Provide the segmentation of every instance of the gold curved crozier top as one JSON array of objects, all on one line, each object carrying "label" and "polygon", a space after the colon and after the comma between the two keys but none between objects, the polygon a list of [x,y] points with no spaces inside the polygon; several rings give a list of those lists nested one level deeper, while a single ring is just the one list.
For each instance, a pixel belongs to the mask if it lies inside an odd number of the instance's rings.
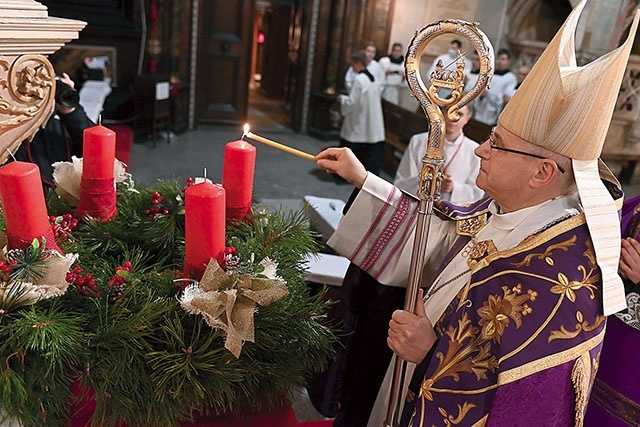
[{"label": "gold curved crozier top", "polygon": [[[459,120],[458,110],[482,93],[489,84],[494,72],[494,53],[493,48],[487,36],[478,28],[476,23],[471,23],[466,21],[449,19],[435,22],[424,27],[415,34],[409,45],[405,61],[405,68],[408,84],[413,94],[421,105],[430,122],[430,127],[427,157],[433,159],[442,158],[445,131],[444,126],[443,116],[439,107],[445,107],[449,118],[453,121]],[[429,77],[431,83],[427,86],[423,81],[420,72],[420,58],[427,45],[438,36],[451,33],[456,34],[469,40],[479,55],[480,59],[480,72],[474,87],[467,93],[463,93],[464,81],[464,59],[459,52],[455,70],[446,70],[447,64],[436,64],[436,71]],[[451,90],[448,97],[440,97],[440,88]]]}]

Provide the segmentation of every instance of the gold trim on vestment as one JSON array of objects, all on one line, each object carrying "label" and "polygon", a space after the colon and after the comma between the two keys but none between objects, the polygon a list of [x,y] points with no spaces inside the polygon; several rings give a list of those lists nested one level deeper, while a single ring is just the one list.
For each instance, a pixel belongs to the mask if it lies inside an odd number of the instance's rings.
[{"label": "gold trim on vestment", "polygon": [[488,414],[486,415],[475,423],[472,427],[483,427],[485,426],[488,419]]},{"label": "gold trim on vestment", "polygon": [[575,359],[582,354],[594,348],[602,342],[605,330],[603,329],[598,335],[576,346],[559,353],[552,354],[528,363],[524,365],[505,371],[499,373],[495,384],[480,389],[468,390],[447,389],[430,387],[430,391],[437,393],[448,393],[462,395],[473,395],[483,393],[495,389],[500,386],[514,382],[538,372],[558,366]]},{"label": "gold trim on vestment", "polygon": [[498,384],[501,385],[510,383],[537,372],[554,367],[575,359],[582,354],[587,352],[600,344],[605,336],[606,327],[595,336],[575,347],[571,348],[559,353],[553,354],[531,362],[520,367],[505,371],[498,374]]},{"label": "gold trim on vestment", "polygon": [[578,227],[586,223],[586,216],[582,213],[569,218],[539,233],[537,233],[526,238],[519,244],[513,248],[488,254],[485,258],[478,262],[472,272],[472,274],[487,266],[492,262],[498,259],[504,258],[508,258],[522,252],[528,251],[547,242],[552,238]]},{"label": "gold trim on vestment", "polygon": [[586,410],[592,378],[591,377],[591,357],[589,351],[587,351],[574,362],[574,366],[572,370],[571,377],[575,394],[575,412],[574,427],[583,427],[584,421],[584,417]]}]

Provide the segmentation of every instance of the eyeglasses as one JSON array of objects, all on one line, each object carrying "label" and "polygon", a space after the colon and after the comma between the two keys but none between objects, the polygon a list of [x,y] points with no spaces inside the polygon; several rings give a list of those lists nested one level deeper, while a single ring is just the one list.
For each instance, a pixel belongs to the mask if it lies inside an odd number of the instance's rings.
[{"label": "eyeglasses", "polygon": [[[497,146],[493,138],[495,127],[491,131],[488,138],[490,143],[490,148],[498,150],[527,156],[540,159],[544,159],[551,160],[543,156],[514,149]],[[566,170],[558,164],[558,163],[554,161],[559,171],[564,174]]]}]

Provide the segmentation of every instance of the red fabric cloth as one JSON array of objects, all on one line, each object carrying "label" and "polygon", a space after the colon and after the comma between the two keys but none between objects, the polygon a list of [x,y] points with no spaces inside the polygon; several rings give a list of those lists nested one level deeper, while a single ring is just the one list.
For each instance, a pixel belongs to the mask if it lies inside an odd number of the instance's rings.
[{"label": "red fabric cloth", "polygon": [[[17,236],[11,234],[10,231],[7,231],[7,239],[9,243],[9,249],[19,249],[23,250],[30,246],[33,240],[26,241],[17,237]],[[58,246],[55,241],[53,230],[50,227],[47,232],[41,237],[45,237],[45,250],[55,250],[64,255],[64,253]]]},{"label": "red fabric cloth", "polygon": [[114,179],[87,179],[83,177],[81,181],[81,186],[80,201],[75,213],[78,218],[82,218],[87,215],[91,216],[99,221],[106,222],[112,219],[117,213],[116,206],[116,196]]},{"label": "red fabric cloth", "polygon": [[193,423],[187,423],[181,424],[181,427],[297,427],[298,425],[293,409],[289,406],[286,406],[279,411],[271,413],[260,413],[250,414],[237,418],[230,415],[225,415],[201,417]]},{"label": "red fabric cloth", "polygon": [[241,222],[245,220],[247,216],[251,213],[251,205],[240,207],[234,207],[226,206],[226,216],[227,220]]},{"label": "red fabric cloth", "polygon": [[[255,413],[247,414],[239,418],[232,415],[225,414],[221,415],[204,415],[199,417],[192,423],[183,423],[180,427],[297,427],[298,425],[294,411],[289,405],[285,405],[282,409],[269,413]],[[83,396],[81,381],[77,380],[71,386],[72,393],[75,397],[71,418],[71,423],[69,427],[89,427],[91,424],[90,420],[96,405],[95,402],[95,394],[93,389],[89,388]],[[118,424],[118,427],[126,427],[126,424]],[[315,426],[312,424],[308,427]]]}]

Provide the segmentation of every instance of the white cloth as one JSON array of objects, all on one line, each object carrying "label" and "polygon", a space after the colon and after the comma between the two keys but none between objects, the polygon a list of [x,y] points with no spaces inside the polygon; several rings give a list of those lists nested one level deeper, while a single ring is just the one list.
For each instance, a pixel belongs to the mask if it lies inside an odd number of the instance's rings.
[{"label": "white cloth", "polygon": [[341,113],[344,117],[340,133],[340,137],[352,143],[376,143],[385,140],[384,120],[383,115],[381,101],[380,85],[373,83],[365,73],[359,73],[354,80],[352,88],[349,95],[340,95]]},{"label": "white cloth", "polygon": [[[441,198],[457,204],[464,204],[473,202],[481,198],[484,192],[476,186],[476,180],[480,167],[480,159],[473,151],[479,146],[476,142],[468,138],[462,133],[453,141],[445,140],[444,146],[445,174],[450,176],[453,181],[453,191],[449,193],[442,193]],[[394,185],[413,195],[417,193],[419,173],[422,169],[422,161],[427,149],[428,132],[416,134],[412,136],[400,162],[394,180]]]},{"label": "white cloth", "polygon": [[85,82],[79,92],[79,101],[88,117],[95,123],[97,123],[99,116],[103,110],[103,106],[106,98],[112,91],[110,84],[111,80],[112,79],[108,78],[101,81],[90,80]]},{"label": "white cloth", "polygon": [[479,76],[479,71],[478,73],[474,73],[470,71],[470,72],[466,74],[466,79],[465,84],[463,90],[464,94],[468,92],[473,88],[477,81]]},{"label": "white cloth", "polygon": [[391,62],[391,58],[387,56],[380,59],[379,63],[385,74],[384,86],[382,96],[382,98],[392,103],[397,104],[399,103],[401,89],[407,85],[403,75],[404,71],[404,62],[398,63]]},{"label": "white cloth", "polygon": [[[361,190],[328,243],[334,250],[351,259],[354,254],[373,249],[361,247],[363,241],[369,242],[378,241],[372,236],[371,219],[376,218],[381,234],[387,227],[389,218],[403,198],[394,186],[370,173]],[[487,224],[469,244],[484,240],[491,240],[499,251],[510,249],[516,246],[527,237],[560,218],[579,213],[581,209],[577,193],[542,202],[538,205],[507,214],[501,214],[497,205],[493,202],[490,206],[491,215]],[[464,250],[459,252],[434,281],[434,289],[443,283],[448,283],[430,296],[424,304],[428,319],[435,323],[455,296],[471,277]],[[455,238],[455,226],[452,221],[443,221],[433,216],[429,233],[425,271],[434,271]],[[380,253],[379,258],[392,255],[394,259],[405,259],[405,263],[385,260],[383,271],[376,274],[378,280],[383,284],[404,286],[407,281],[413,241],[413,232],[402,240],[405,244],[401,248],[393,247],[392,253]],[[393,360],[378,396],[368,426],[381,426],[386,415]],[[415,365],[409,364],[407,378],[411,377]],[[380,218],[379,214],[386,211],[384,218]]]},{"label": "white cloth", "polygon": [[[379,85],[381,90],[385,80],[385,73],[379,63],[375,60],[371,60],[367,66],[366,69],[371,73],[374,78],[374,82]],[[348,92],[350,91],[353,85],[353,83],[358,73],[355,72],[350,65],[345,75],[345,86]]]},{"label": "white cloth", "polygon": [[504,99],[504,95],[510,87],[514,87],[517,83],[517,77],[513,72],[509,71],[502,75],[494,74],[491,81],[489,89],[486,96],[477,98],[473,101],[474,107],[474,117],[476,120],[489,125],[493,125],[497,124],[498,118],[505,104]]}]

